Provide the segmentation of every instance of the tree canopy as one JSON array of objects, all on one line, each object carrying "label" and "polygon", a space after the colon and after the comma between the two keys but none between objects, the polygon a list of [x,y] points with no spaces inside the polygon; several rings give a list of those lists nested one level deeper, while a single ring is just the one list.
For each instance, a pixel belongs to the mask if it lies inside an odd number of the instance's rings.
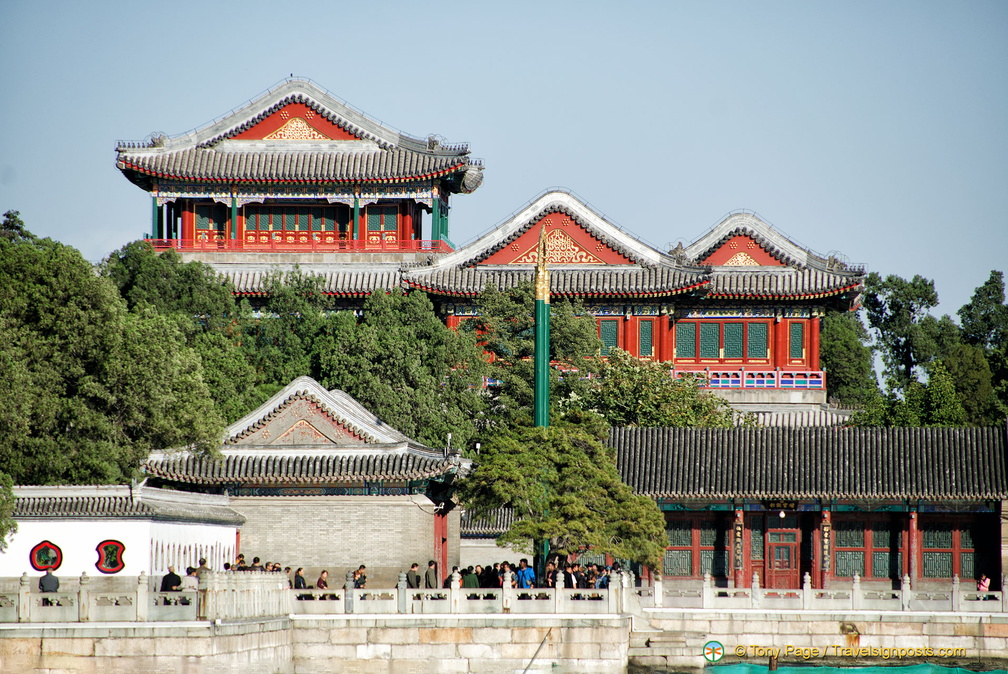
[{"label": "tree canopy", "polygon": [[0,364],[6,384],[0,392],[0,463],[17,484],[98,483],[127,481],[151,449],[185,446],[207,451],[216,445],[223,423],[212,404],[198,356],[186,346],[178,323],[147,308],[131,313],[110,280],[95,274],[92,266],[73,247],[26,235],[0,238]]},{"label": "tree canopy", "polygon": [[474,473],[462,483],[461,493],[464,505],[478,518],[499,507],[512,508],[516,523],[498,539],[498,545],[511,545],[530,552],[535,541],[548,539],[551,551],[568,554],[591,550],[655,567],[660,564],[665,544],[664,517],[653,500],[636,494],[622,481],[617,469],[613,451],[603,445],[599,437],[582,426],[560,422],[544,429],[522,426],[498,429],[483,446]]}]

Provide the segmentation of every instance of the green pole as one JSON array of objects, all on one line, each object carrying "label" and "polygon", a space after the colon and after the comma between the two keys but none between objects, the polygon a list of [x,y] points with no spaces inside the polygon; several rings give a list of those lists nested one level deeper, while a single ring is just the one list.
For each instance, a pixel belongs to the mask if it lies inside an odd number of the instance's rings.
[{"label": "green pole", "polygon": [[237,238],[237,227],[238,211],[237,200],[235,196],[232,196],[231,211],[231,239],[233,240]]},{"label": "green pole", "polygon": [[534,355],[534,423],[536,427],[549,427],[549,420],[550,306],[550,289],[549,274],[546,265],[545,226],[540,230],[535,277]]}]

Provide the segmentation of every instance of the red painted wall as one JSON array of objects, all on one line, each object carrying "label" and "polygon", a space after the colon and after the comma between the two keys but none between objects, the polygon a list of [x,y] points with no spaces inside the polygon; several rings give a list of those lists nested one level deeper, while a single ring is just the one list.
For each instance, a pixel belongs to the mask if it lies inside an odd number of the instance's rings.
[{"label": "red painted wall", "polygon": [[492,255],[480,264],[508,264],[515,263],[530,252],[536,250],[540,233],[540,227],[545,225],[547,232],[558,230],[564,233],[574,245],[573,250],[583,252],[588,261],[573,263],[578,264],[632,264],[630,260],[595,238],[567,215],[562,213],[551,213],[546,215],[533,225],[517,239]]},{"label": "red painted wall", "polygon": [[714,265],[725,265],[732,257],[743,252],[756,261],[760,266],[784,266],[784,264],[772,256],[753,239],[745,235],[737,235],[728,240],[716,250],[703,260],[703,264]]},{"label": "red painted wall", "polygon": [[291,119],[296,117],[302,119],[312,128],[328,138],[334,140],[359,140],[358,138],[323,117],[302,103],[290,103],[250,128],[232,138],[244,140],[261,140],[281,127]]}]

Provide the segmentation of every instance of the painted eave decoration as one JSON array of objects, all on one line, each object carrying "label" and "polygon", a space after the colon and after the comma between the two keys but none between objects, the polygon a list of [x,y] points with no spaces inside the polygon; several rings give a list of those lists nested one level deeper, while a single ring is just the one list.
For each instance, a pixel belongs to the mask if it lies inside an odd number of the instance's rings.
[{"label": "painted eave decoration", "polygon": [[232,184],[271,184],[403,183],[427,180],[458,174],[447,189],[471,193],[482,183],[482,161],[470,158],[468,144],[447,144],[434,136],[424,139],[408,136],[370,117],[307,80],[289,79],[251,102],[198,130],[172,137],[156,133],[147,141],[118,143],[117,166],[132,181],[145,189],[154,189],[155,179]]}]

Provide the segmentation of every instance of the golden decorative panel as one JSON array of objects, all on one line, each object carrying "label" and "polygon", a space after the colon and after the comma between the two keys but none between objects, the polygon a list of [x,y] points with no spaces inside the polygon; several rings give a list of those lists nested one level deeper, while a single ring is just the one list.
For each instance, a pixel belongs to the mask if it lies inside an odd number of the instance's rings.
[{"label": "golden decorative panel", "polygon": [[724,263],[724,266],[760,266],[760,263],[747,253],[745,252],[739,252],[733,256]]},{"label": "golden decorative panel", "polygon": [[316,130],[312,127],[303,119],[299,117],[290,119],[275,131],[265,136],[265,140],[329,140],[329,138]]},{"label": "golden decorative panel", "polygon": [[[605,264],[602,260],[583,248],[566,233],[556,228],[547,232],[545,238],[546,262],[554,264]],[[513,263],[521,264],[538,263],[538,250],[534,247],[514,260]]]}]

